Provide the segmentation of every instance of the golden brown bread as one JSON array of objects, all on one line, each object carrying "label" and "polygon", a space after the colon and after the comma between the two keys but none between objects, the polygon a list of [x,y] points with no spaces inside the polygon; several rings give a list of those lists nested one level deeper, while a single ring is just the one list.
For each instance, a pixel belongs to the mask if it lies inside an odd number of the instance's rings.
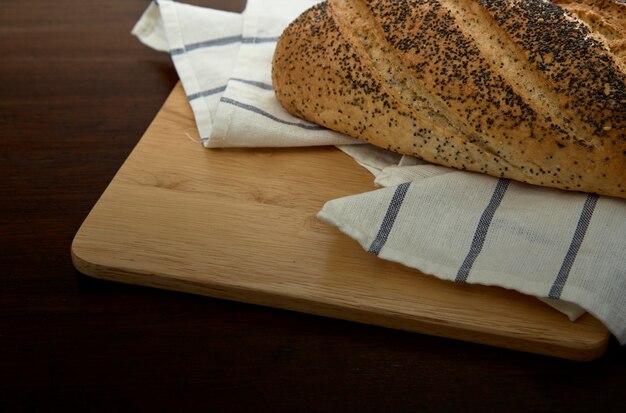
[{"label": "golden brown bread", "polygon": [[[372,0],[329,0],[310,9],[294,21],[279,39],[273,62],[273,82],[277,98],[291,114],[400,153],[414,155],[437,164],[509,178],[533,184],[626,198],[626,78],[622,40],[626,38],[626,6],[611,0],[561,1],[562,7],[543,0],[414,0],[394,1]],[[610,32],[603,16],[590,18],[606,33],[590,32],[595,27],[582,22],[563,8],[583,17],[601,3],[611,4]]]},{"label": "golden brown bread", "polygon": [[626,71],[626,7],[623,0],[619,3],[614,0],[553,0],[554,3],[558,4],[566,9],[572,14],[588,25],[594,37],[605,44],[617,59],[622,69]]}]

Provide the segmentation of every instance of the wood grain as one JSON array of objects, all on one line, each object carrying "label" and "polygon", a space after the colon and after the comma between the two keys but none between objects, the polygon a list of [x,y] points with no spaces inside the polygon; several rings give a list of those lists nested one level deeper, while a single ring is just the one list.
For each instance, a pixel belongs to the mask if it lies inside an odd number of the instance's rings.
[{"label": "wood grain", "polygon": [[381,260],[365,252],[357,243],[316,219],[315,215],[326,200],[374,189],[370,175],[341,152],[331,147],[286,149],[206,150],[192,136],[197,136],[190,108],[180,84],[175,89],[140,142],[115,177],[77,234],[72,247],[74,262],[81,272],[105,279],[189,292],[327,316],[578,360],[588,360],[600,356],[606,348],[610,334],[599,322],[589,315],[574,323],[561,314],[535,299],[501,289],[476,286],[461,286],[426,276],[416,271]]}]

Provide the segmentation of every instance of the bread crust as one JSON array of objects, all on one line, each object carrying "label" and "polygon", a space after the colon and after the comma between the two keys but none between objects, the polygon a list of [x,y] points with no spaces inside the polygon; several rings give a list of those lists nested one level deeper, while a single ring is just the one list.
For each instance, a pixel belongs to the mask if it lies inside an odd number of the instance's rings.
[{"label": "bread crust", "polygon": [[553,2],[568,10],[573,15],[586,24],[594,37],[605,44],[617,61],[623,71],[626,71],[626,1],[618,2],[614,0],[553,0]]},{"label": "bread crust", "polygon": [[[291,114],[399,153],[413,155],[441,165],[503,177],[538,185],[626,198],[626,75],[622,66],[624,56],[619,53],[619,40],[626,38],[625,6],[610,0],[560,1],[561,6],[543,0],[515,1],[469,0],[452,1],[420,0],[393,1],[368,0],[329,0],[312,8],[298,18],[285,30],[278,43],[273,62],[272,77],[277,98]],[[575,16],[591,13],[586,9],[575,11],[582,5],[592,9],[609,6],[617,8],[610,19],[594,17],[596,27]],[[605,25],[603,34],[597,29],[599,21]]]}]

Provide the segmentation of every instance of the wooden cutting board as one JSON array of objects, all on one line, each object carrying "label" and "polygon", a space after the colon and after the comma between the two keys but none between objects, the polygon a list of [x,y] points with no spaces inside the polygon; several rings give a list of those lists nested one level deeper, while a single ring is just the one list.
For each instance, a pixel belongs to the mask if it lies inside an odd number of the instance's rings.
[{"label": "wooden cutting board", "polygon": [[577,360],[589,360],[599,357],[606,349],[610,334],[598,320],[587,314],[575,323],[537,299],[499,288],[451,283],[378,258],[364,251],[357,243],[334,228],[318,221],[315,216],[327,200],[375,189],[372,176],[350,158],[333,147],[288,149],[204,149],[198,141],[193,116],[182,88],[178,84],[147,131],[92,210],[75,237],[72,247],[73,264],[82,273],[103,279],[187,292],[310,313],[371,324]]}]

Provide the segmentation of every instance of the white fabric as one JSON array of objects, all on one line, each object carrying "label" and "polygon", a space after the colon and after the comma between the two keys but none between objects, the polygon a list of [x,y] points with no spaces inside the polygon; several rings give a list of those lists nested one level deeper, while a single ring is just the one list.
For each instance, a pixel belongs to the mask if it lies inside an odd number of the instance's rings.
[{"label": "white fabric", "polygon": [[[477,174],[455,171],[422,177],[421,166],[395,167],[383,171],[390,174],[390,182],[411,182],[399,206],[397,191],[407,184],[329,201],[317,215],[320,219],[337,227],[379,257],[404,264],[443,279],[504,287],[542,298],[555,294],[563,302],[574,303],[590,312],[605,324],[622,344],[626,344],[626,202],[617,199],[536,187]],[[579,314],[577,307],[570,309],[557,304],[559,309],[574,318]],[[497,187],[502,197],[498,205],[492,202]],[[396,209],[395,219],[391,220],[388,215]],[[543,300],[554,306],[554,300]],[[585,229],[585,216],[589,220]],[[465,271],[467,278],[459,275]],[[560,293],[555,292],[562,285]]]},{"label": "white fabric", "polygon": [[309,146],[318,145],[360,144],[361,142],[294,117],[284,110],[275,98],[271,85],[271,61],[277,39],[288,24],[303,11],[315,4],[320,0],[249,0],[243,13],[239,14],[178,3],[168,0],[151,3],[132,31],[144,44],[161,51],[169,50],[193,111],[201,139],[205,147]]},{"label": "white fabric", "polygon": [[587,310],[603,322],[622,344],[626,344],[626,201],[535,187],[429,164],[412,157],[403,157],[359,142],[353,139],[318,127],[288,114],[276,101],[271,85],[271,59],[277,38],[288,23],[318,0],[249,0],[243,14],[231,13],[162,0],[150,5],[133,30],[134,34],[149,47],[170,53],[194,113],[200,136],[205,147],[232,147],[336,145],[374,175],[376,184],[389,188],[329,201],[320,212],[319,218],[336,226],[381,258],[396,261],[444,279],[505,287],[538,297],[574,319]]}]

